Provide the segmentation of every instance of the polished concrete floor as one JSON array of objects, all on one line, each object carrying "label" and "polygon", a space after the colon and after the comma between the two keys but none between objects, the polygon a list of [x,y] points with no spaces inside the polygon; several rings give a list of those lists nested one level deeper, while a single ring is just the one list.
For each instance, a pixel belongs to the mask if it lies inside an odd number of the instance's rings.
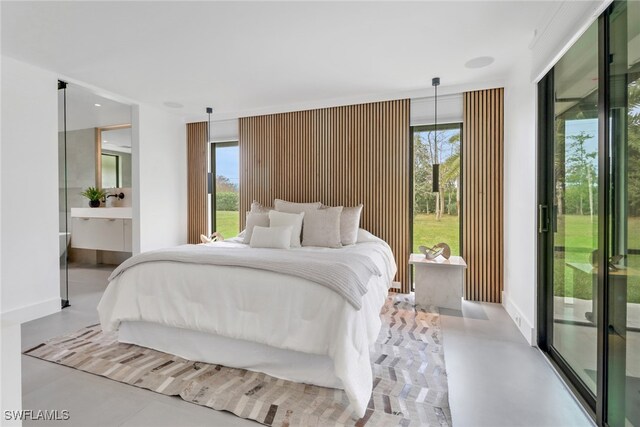
[{"label": "polished concrete floor", "polygon": [[[562,384],[539,351],[529,347],[500,305],[464,302],[463,312],[443,311],[442,322],[453,426],[588,426],[592,424]],[[55,424],[68,426],[230,426],[259,425],[223,412],[216,411],[169,397],[29,357],[23,355],[23,409],[70,410],[70,420]],[[110,268],[88,268],[76,267],[71,270],[69,287],[71,306],[61,312],[23,325],[22,334],[22,347],[27,349],[48,339],[98,322],[95,308],[105,287]],[[48,425],[41,420],[24,425]]]}]

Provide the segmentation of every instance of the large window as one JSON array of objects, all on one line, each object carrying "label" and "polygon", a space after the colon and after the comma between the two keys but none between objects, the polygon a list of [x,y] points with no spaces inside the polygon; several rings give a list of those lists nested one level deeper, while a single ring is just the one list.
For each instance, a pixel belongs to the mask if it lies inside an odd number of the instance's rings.
[{"label": "large window", "polygon": [[[412,127],[413,149],[413,191],[414,195],[413,212],[413,252],[418,252],[418,247],[422,245],[429,247],[441,242],[447,243],[451,248],[452,254],[456,255],[460,254],[461,167],[461,124],[438,125],[437,132],[434,126]],[[433,192],[433,164],[439,164],[439,192]]]},{"label": "large window", "polygon": [[239,150],[237,142],[211,143],[211,169],[214,180],[211,208],[212,214],[212,230],[220,232],[225,238],[236,236],[239,232],[239,207],[238,203],[239,179]]}]

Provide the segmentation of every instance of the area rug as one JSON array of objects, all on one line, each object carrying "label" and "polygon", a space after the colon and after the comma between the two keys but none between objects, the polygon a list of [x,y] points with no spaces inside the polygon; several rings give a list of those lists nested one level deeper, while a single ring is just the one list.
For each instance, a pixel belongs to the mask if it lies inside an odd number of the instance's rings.
[{"label": "area rug", "polygon": [[228,411],[240,417],[275,426],[339,426],[343,425],[368,426],[450,426],[451,420],[448,399],[448,391],[439,315],[436,308],[416,306],[412,295],[389,295],[381,313],[383,324],[371,356],[373,375],[373,391],[365,416],[359,420],[352,412],[344,391],[292,382],[245,370],[191,361],[168,354],[135,345],[118,343],[115,333],[103,333],[99,325],[93,325],[71,334],[52,339],[26,351],[27,355],[170,396],[179,396],[186,401],[218,410]]}]

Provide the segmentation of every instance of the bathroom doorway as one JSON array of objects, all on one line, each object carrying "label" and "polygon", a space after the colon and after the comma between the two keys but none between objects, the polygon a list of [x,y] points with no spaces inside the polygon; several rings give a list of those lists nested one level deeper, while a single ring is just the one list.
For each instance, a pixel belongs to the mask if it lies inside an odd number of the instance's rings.
[{"label": "bathroom doorway", "polygon": [[84,297],[87,293],[102,293],[106,285],[106,279],[114,267],[132,255],[132,155],[131,106],[100,95],[91,90],[75,84],[59,81],[59,136],[58,140],[59,192],[59,215],[61,299],[63,308],[86,301]]}]

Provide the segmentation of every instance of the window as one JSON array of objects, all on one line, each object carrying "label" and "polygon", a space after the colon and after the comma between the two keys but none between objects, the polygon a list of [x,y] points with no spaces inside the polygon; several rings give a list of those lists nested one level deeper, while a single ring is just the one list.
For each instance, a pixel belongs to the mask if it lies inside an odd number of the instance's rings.
[{"label": "window", "polygon": [[212,230],[219,232],[226,238],[236,236],[239,232],[239,150],[237,142],[211,143],[211,164],[212,178],[214,182],[211,201],[211,218]]},{"label": "window", "polygon": [[120,188],[120,160],[119,156],[110,154],[101,154],[102,170],[102,188]]},{"label": "window", "polygon": [[[413,153],[413,252],[419,252],[418,247],[422,245],[429,247],[441,242],[447,243],[450,247],[453,255],[460,255],[460,223],[461,181],[460,177],[461,165],[461,123],[438,125],[437,136],[435,126],[421,126],[412,128]],[[434,162],[439,164],[439,193],[432,192]]]}]

